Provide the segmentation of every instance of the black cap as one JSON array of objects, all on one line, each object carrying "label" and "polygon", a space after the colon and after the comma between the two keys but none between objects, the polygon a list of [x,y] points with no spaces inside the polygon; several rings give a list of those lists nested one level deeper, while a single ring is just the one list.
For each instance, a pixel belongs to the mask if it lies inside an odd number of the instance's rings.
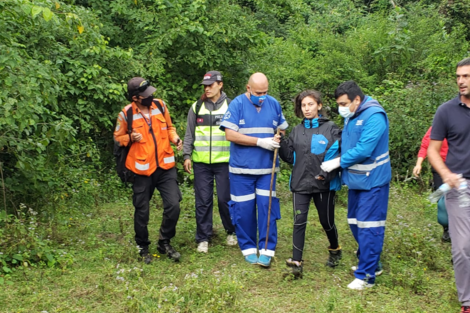
[{"label": "black cap", "polygon": [[203,81],[199,84],[202,85],[210,85],[217,81],[218,82],[219,82],[223,81],[221,73],[218,71],[208,71],[204,76]]},{"label": "black cap", "polygon": [[141,96],[145,98],[149,97],[151,95],[156,91],[155,87],[151,86],[149,82],[143,78],[139,77],[135,77],[130,80],[129,81],[127,87],[128,93],[130,97],[135,96]]}]

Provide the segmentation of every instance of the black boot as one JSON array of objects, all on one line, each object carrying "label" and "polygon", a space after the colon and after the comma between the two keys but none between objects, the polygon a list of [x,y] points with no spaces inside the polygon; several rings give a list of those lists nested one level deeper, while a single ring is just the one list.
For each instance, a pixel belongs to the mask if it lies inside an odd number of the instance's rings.
[{"label": "black boot", "polygon": [[170,245],[169,241],[160,241],[159,239],[157,246],[157,250],[162,254],[167,254],[167,256],[175,261],[179,261],[180,257],[181,257],[180,253],[179,253]]},{"label": "black boot", "polygon": [[444,242],[450,242],[451,240],[448,230],[448,227],[444,227],[443,232],[441,239]]},{"label": "black boot", "polygon": [[303,261],[294,261],[290,258],[286,260],[286,265],[291,268],[291,272],[296,280],[298,278],[303,278]]},{"label": "black boot", "polygon": [[333,268],[339,265],[339,262],[342,258],[342,251],[340,246],[339,245],[337,249],[332,249],[328,248],[329,252],[329,257],[325,265],[330,267]]},{"label": "black boot", "polygon": [[153,258],[153,257],[149,252],[148,247],[144,248],[142,248],[139,253],[141,260],[145,262],[145,264],[150,264],[152,262]]}]

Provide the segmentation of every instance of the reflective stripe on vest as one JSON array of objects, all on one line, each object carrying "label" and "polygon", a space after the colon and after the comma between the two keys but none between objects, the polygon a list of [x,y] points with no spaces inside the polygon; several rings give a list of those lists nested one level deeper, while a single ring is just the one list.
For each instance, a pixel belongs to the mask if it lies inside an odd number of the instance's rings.
[{"label": "reflective stripe on vest", "polygon": [[196,114],[196,122],[194,148],[192,155],[193,162],[198,162],[210,164],[213,163],[229,163],[230,147],[230,142],[225,137],[225,132],[219,128],[225,114],[228,108],[227,100],[226,99],[218,110],[212,112],[206,109],[205,103],[202,104],[199,112],[195,112],[197,102],[193,104],[193,110]]}]

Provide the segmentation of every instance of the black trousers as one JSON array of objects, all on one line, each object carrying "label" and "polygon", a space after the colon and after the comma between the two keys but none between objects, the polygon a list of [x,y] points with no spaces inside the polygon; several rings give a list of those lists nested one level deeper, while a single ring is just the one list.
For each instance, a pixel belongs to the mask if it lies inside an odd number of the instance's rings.
[{"label": "black trousers", "polygon": [[149,215],[149,203],[156,187],[160,193],[163,201],[163,216],[160,229],[159,240],[168,241],[175,236],[176,228],[180,213],[180,207],[179,203],[182,199],[181,193],[177,183],[177,173],[176,168],[165,170],[159,168],[150,176],[136,175],[133,187],[133,204],[135,208],[134,220],[135,238],[137,244],[142,248],[146,248],[150,245],[148,229]]},{"label": "black trousers", "polygon": [[219,212],[224,228],[228,234],[234,233],[235,229],[232,223],[228,207],[228,203],[230,200],[230,189],[228,163],[221,163],[211,164],[199,163],[193,162],[194,178],[194,184],[196,208],[196,224],[197,222],[196,239],[197,243],[209,240],[212,235],[213,217],[213,201],[214,179],[215,178],[217,191]]},{"label": "black trousers", "polygon": [[312,198],[317,209],[320,222],[327,235],[330,244],[330,248],[334,249],[338,248],[338,235],[334,220],[335,191],[328,191],[328,192],[305,194],[293,193],[294,224],[293,235],[293,260],[298,261],[302,260],[303,251],[305,240],[305,233],[308,217],[309,206]]}]

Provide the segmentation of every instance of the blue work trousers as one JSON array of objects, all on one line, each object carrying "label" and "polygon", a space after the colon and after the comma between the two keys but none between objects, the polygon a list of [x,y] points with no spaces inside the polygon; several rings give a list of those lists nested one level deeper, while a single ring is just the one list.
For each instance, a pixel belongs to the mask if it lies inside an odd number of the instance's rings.
[{"label": "blue work trousers", "polygon": [[359,259],[357,269],[354,273],[355,277],[366,281],[372,285],[375,281],[375,274],[383,247],[386,217],[387,213],[389,193],[389,184],[379,187],[375,187],[370,190],[349,190],[348,197],[348,222],[353,235],[358,244],[357,255]]},{"label": "blue work trousers", "polygon": [[277,242],[277,229],[276,220],[280,219],[280,210],[279,199],[275,197],[275,185],[276,175],[274,175],[273,186],[271,210],[269,226],[268,245],[265,247],[267,229],[267,224],[269,201],[269,194],[271,174],[260,175],[235,174],[230,173],[230,180],[231,200],[229,203],[230,214],[234,225],[239,245],[243,255],[257,254],[257,246],[261,255],[274,256]]}]

